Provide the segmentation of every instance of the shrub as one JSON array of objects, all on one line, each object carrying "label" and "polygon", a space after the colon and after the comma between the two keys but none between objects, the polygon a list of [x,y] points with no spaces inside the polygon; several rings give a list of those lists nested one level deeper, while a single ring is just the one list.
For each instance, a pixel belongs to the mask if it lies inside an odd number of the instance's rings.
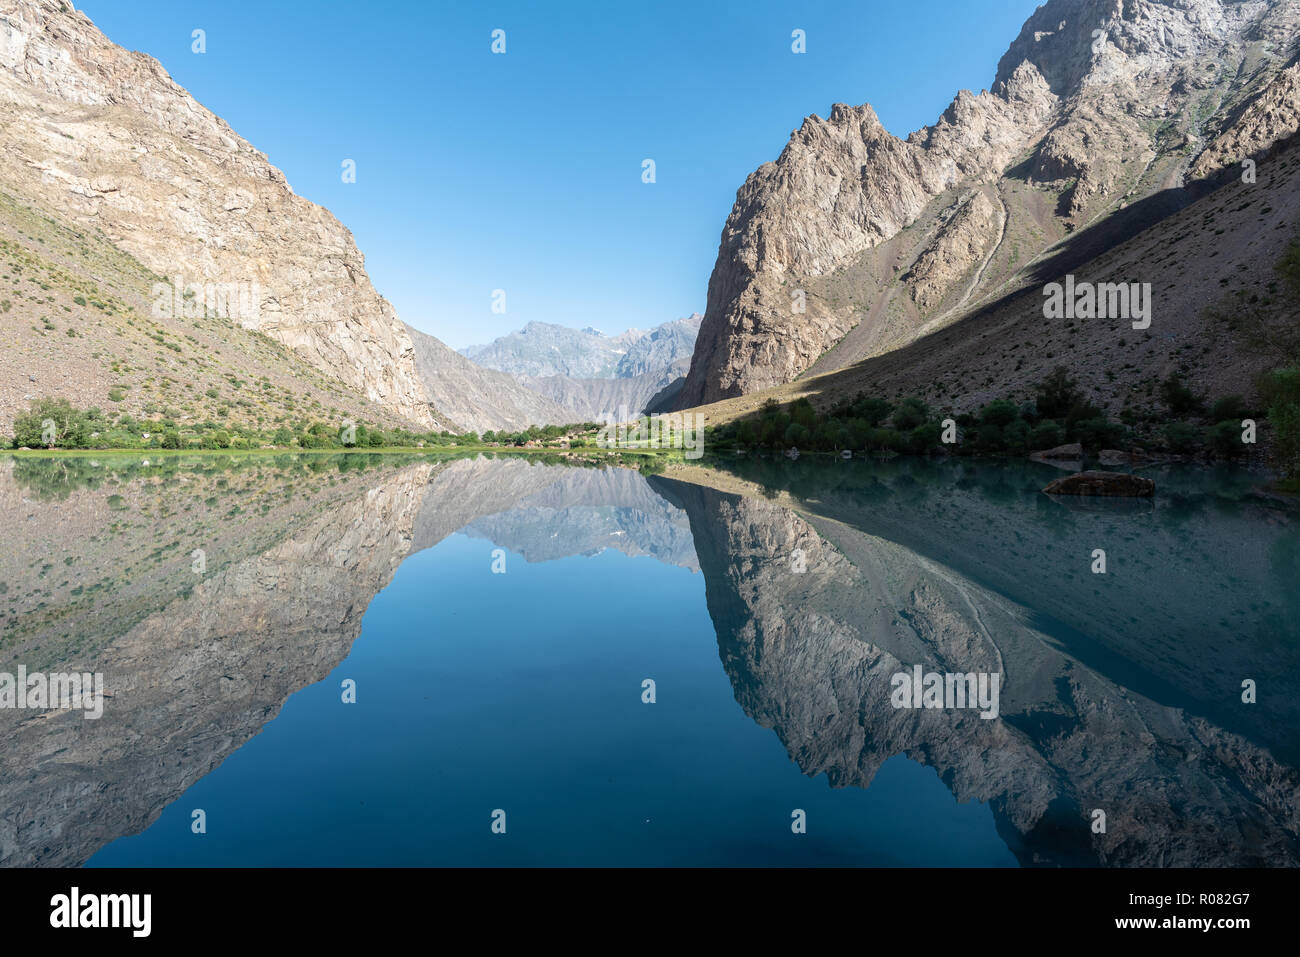
[{"label": "shrub", "polygon": [[1269,422],[1273,431],[1273,449],[1275,460],[1288,479],[1300,478],[1300,367],[1290,366],[1274,370],[1261,377],[1259,384],[1260,393],[1267,404]]},{"label": "shrub", "polygon": [[811,435],[807,427],[799,423],[795,422],[790,425],[786,430],[784,434],[784,441],[787,446],[807,448]]},{"label": "shrub", "polygon": [[999,452],[1004,450],[1006,443],[1003,430],[998,424],[986,423],[979,426],[976,431],[976,445],[980,451]]},{"label": "shrub", "polygon": [[1165,438],[1167,446],[1172,452],[1180,454],[1188,454],[1197,450],[1201,444],[1201,433],[1196,427],[1184,422],[1175,422],[1168,425],[1165,430]]},{"label": "shrub", "polygon": [[1035,403],[1037,414],[1045,419],[1059,419],[1067,417],[1073,408],[1083,403],[1084,397],[1064,366],[1059,366],[1042,383],[1037,384]]},{"label": "shrub", "polygon": [[937,451],[941,445],[942,427],[936,423],[926,423],[911,430],[906,437],[906,447],[908,451],[918,454],[928,453]]},{"label": "shrub", "polygon": [[927,423],[929,416],[929,410],[923,401],[915,397],[909,397],[902,400],[899,405],[894,411],[892,421],[895,428],[901,432],[909,431]]},{"label": "shrub", "polygon": [[1204,401],[1187,387],[1179,374],[1175,372],[1170,374],[1160,385],[1160,393],[1163,401],[1172,415],[1181,416],[1202,412],[1204,408]]},{"label": "shrub", "polygon": [[1003,431],[1007,451],[1016,454],[1023,454],[1030,450],[1030,444],[1031,428],[1027,422],[1017,419],[1005,427]]},{"label": "shrub", "polygon": [[1221,421],[1206,430],[1205,443],[1216,455],[1223,457],[1232,457],[1241,453],[1244,449],[1240,419]]},{"label": "shrub", "polygon": [[[49,445],[66,448],[86,448],[91,430],[86,413],[73,407],[67,399],[44,398],[32,401],[29,411],[16,417],[14,425],[14,446],[43,447]],[[53,422],[53,443],[46,442],[45,425],[47,421]]]},{"label": "shrub", "polygon": [[1007,400],[999,400],[992,401],[981,410],[980,419],[982,423],[1004,428],[1018,419],[1020,414],[1019,409],[1015,404]]},{"label": "shrub", "polygon": [[1076,427],[1076,433],[1081,444],[1090,451],[1120,447],[1125,443],[1126,431],[1122,425],[1111,422],[1103,417],[1095,417],[1079,422]]},{"label": "shrub", "polygon": [[1210,418],[1217,423],[1222,423],[1226,421],[1234,421],[1238,423],[1249,416],[1250,412],[1246,407],[1241,395],[1229,395],[1214,402],[1210,409]]},{"label": "shrub", "polygon": [[1052,419],[1047,419],[1036,425],[1030,434],[1030,445],[1034,450],[1043,451],[1057,447],[1065,443],[1066,435],[1062,426]]}]

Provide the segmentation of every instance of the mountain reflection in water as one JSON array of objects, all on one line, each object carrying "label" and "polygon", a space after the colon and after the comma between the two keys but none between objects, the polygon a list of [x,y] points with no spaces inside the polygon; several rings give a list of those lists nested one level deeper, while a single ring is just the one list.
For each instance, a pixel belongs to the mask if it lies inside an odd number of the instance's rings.
[{"label": "mountain reflection in water", "polygon": [[[970,834],[969,864],[997,860],[977,832],[989,817],[1009,861],[1056,865],[1295,865],[1300,857],[1300,778],[1297,768],[1300,542],[1295,509],[1253,493],[1250,476],[1186,468],[1156,470],[1157,500],[1143,508],[1095,509],[1041,495],[1052,468],[1016,463],[741,460],[647,476],[628,470],[540,464],[524,459],[349,455],[1,460],[0,499],[11,537],[0,559],[0,670],[103,672],[111,696],[98,722],[73,713],[0,710],[0,864],[82,864],[103,849],[106,862],[165,823],[184,840],[190,811],[176,802],[198,783],[236,774],[229,759],[271,724],[312,720],[285,701],[336,673],[360,637],[378,644],[436,623],[479,672],[551,688],[591,739],[567,742],[594,792],[638,757],[610,755],[602,726],[642,742],[641,644],[662,633],[661,674],[709,634],[747,728],[769,728],[800,772],[845,789],[903,789],[899,760],[930,768],[958,803],[946,825]],[[771,755],[702,754],[689,760],[682,742],[644,745],[668,782],[651,796],[669,814],[723,815],[760,766],[779,776]],[[913,670],[1001,675],[999,717],[984,721],[976,710],[895,709],[890,678]],[[706,841],[705,832],[656,834],[626,863],[788,863],[773,835],[755,835],[737,810],[738,839]],[[438,792],[467,788],[488,749],[501,758],[490,772],[545,777],[546,748],[485,741],[469,730],[438,753]],[[498,604],[477,608],[398,567],[434,546],[483,557],[469,581],[497,589]],[[933,858],[882,847],[889,820],[873,820],[836,851],[812,815],[800,863],[923,863]],[[539,845],[526,863],[587,863],[631,821],[635,793],[611,792],[566,841],[591,843],[590,853]],[[518,640],[549,635],[557,664],[476,650],[475,634],[496,622]],[[536,595],[525,574],[493,576],[488,555],[495,547],[528,564],[571,562]],[[472,700],[444,706],[440,726],[405,728],[408,743],[467,726]],[[621,655],[631,690],[610,691],[599,648]],[[686,681],[717,707],[717,663]],[[385,610],[375,597],[389,588],[415,592]],[[674,683],[660,681],[658,709],[673,708]],[[907,795],[872,808],[877,818],[909,803]],[[1107,551],[1107,574],[1090,572],[1095,548]],[[844,804],[837,828],[852,829],[856,809]],[[1258,703],[1242,703],[1245,679],[1257,684]],[[560,668],[566,633],[577,660]],[[690,599],[702,578],[707,614]],[[630,559],[616,566],[598,561],[613,550]],[[790,837],[788,807],[773,829]],[[379,862],[434,863],[393,854]],[[243,781],[250,801],[265,781]],[[487,834],[486,817],[463,825]]]}]

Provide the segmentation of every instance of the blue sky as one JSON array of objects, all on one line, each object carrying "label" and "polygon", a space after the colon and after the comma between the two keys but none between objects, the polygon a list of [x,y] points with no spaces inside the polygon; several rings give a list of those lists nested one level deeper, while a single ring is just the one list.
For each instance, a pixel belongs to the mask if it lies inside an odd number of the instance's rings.
[{"label": "blue sky", "polygon": [[[752,169],[776,156],[807,114],[828,115],[832,102],[871,103],[889,131],[902,136],[935,120],[961,87],[977,91],[992,84],[997,61],[1037,3],[1033,0],[913,0],[909,3],[853,2],[460,3],[304,0],[85,0],[77,4],[115,43],[157,57],[174,78],[285,171],[296,192],[328,208],[353,231],[375,285],[406,321],[457,347],[490,340],[535,320],[618,333],[702,311],[722,228],[738,188]],[[791,53],[791,31],[806,31],[807,53]],[[491,33],[506,30],[506,54],[491,53]],[[506,314],[491,312],[494,289],[505,289]],[[341,163],[356,160],[356,183],[342,183]],[[191,52],[194,29],[206,31],[206,53]],[[642,183],[642,160],[656,163],[656,183]]]}]

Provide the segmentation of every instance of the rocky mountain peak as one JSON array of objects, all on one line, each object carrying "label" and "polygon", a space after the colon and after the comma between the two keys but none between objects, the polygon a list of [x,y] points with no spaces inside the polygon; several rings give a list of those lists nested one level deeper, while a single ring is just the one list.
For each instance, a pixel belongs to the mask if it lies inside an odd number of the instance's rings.
[{"label": "rocky mountain peak", "polygon": [[[744,181],[723,230],[704,321],[678,407],[703,404],[784,385],[814,366],[824,372],[902,346],[961,315],[1054,243],[1151,195],[1182,187],[1198,155],[1292,59],[1300,24],[1298,0],[1049,0],[1030,17],[999,63],[992,91],[960,91],[936,122],[900,140],[883,128],[871,106],[834,105],[829,121],[810,116],[792,136],[776,160],[762,165]],[[1256,118],[1252,143],[1269,131],[1283,136],[1287,122]],[[1282,90],[1276,115],[1290,116]]]},{"label": "rocky mountain peak", "polygon": [[0,0],[0,168],[7,192],[69,224],[101,231],[109,241],[170,283],[236,285],[258,300],[232,319],[269,336],[377,404],[415,424],[430,428],[436,421],[415,368],[413,344],[391,306],[373,289],[351,234],[330,212],[294,194],[281,170],[174,82],[154,58],[122,49],[102,34],[86,16],[60,0]]}]

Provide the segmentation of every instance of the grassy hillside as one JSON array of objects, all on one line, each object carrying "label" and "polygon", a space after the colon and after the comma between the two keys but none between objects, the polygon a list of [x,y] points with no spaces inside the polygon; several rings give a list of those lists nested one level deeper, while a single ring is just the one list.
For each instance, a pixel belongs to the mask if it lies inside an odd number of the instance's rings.
[{"label": "grassy hillside", "polygon": [[100,408],[106,427],[137,436],[169,426],[189,439],[217,429],[254,440],[284,427],[298,434],[315,421],[336,426],[347,418],[389,429],[410,425],[313,367],[264,334],[217,316],[165,318],[154,315],[154,284],[167,282],[121,251],[105,235],[70,228],[0,192],[0,331],[6,347],[0,352],[0,436],[11,434],[14,419],[39,398],[64,398],[80,409]]}]

